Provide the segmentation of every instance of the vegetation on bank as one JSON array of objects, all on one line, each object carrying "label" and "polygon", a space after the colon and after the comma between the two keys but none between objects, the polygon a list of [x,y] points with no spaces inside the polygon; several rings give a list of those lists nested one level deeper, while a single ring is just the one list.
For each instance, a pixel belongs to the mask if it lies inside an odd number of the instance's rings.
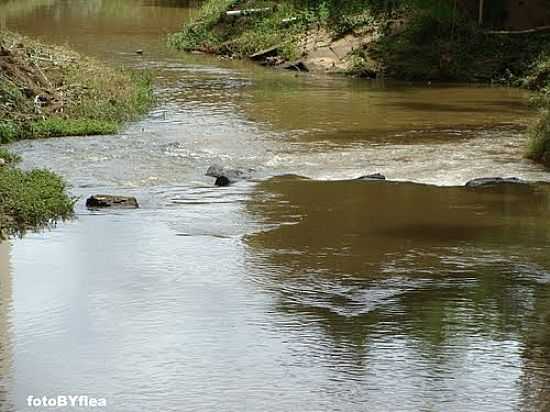
[{"label": "vegetation on bank", "polygon": [[[541,120],[530,130],[528,158],[550,164],[550,56],[550,43],[550,31],[536,31],[514,34],[490,32],[487,28],[495,28],[509,12],[491,0],[486,4],[485,25],[480,27],[478,16],[473,15],[478,6],[477,2],[462,0],[451,2],[423,0],[357,0],[346,2],[335,0],[206,0],[198,16],[170,38],[171,45],[184,50],[195,50],[243,58],[276,45],[278,54],[274,60],[275,64],[303,57],[307,50],[308,33],[321,30],[330,35],[329,42],[351,35],[362,40],[359,47],[354,47],[350,54],[346,71],[349,75],[392,78],[401,80],[487,82],[527,88],[541,92],[535,103],[541,110]],[[228,14],[239,10],[248,12]]]},{"label": "vegetation on bank", "polygon": [[[186,51],[194,50],[237,57],[245,57],[270,47],[278,45],[279,55],[286,60],[292,60],[300,57],[300,44],[304,39],[304,35],[316,28],[329,27],[335,36],[344,34],[352,30],[374,22],[369,6],[371,0],[358,0],[349,2],[294,0],[280,1],[258,0],[206,0],[197,17],[183,27],[181,32],[170,35],[170,45]],[[241,15],[229,16],[225,13],[232,10],[245,10]]]},{"label": "vegetation on bank", "polygon": [[[143,72],[137,73],[122,69],[114,69],[63,47],[45,45],[13,33],[2,31],[0,35],[0,143],[7,143],[18,139],[116,133],[123,122],[135,119],[149,108],[153,100],[150,74]],[[13,236],[22,236],[26,231],[40,229],[73,216],[74,199],[69,197],[64,179],[48,170],[35,170],[25,171],[15,167],[20,159],[0,146],[0,240]]]},{"label": "vegetation on bank", "polygon": [[540,111],[540,116],[538,120],[529,130],[529,140],[527,152],[527,157],[544,164],[550,168],[550,54],[536,62],[530,74],[526,79],[527,86],[538,91],[537,97],[533,98],[533,103]]},{"label": "vegetation on bank", "polygon": [[115,133],[123,122],[133,120],[146,111],[152,103],[151,75],[144,72],[132,72],[122,69],[114,69],[63,47],[46,45],[12,33],[0,32],[0,144],[26,138],[35,138],[74,135],[86,135]]},{"label": "vegetation on bank", "polygon": [[[171,45],[182,50],[196,50],[210,53],[244,57],[266,48],[276,45],[281,45],[282,55],[289,59],[296,57],[296,48],[298,37],[306,29],[304,16],[300,15],[300,19],[289,21],[297,16],[298,12],[290,2],[281,2],[276,8],[273,2],[265,1],[250,1],[245,4],[236,0],[207,0],[203,5],[199,14],[194,20],[185,26],[181,32],[173,34],[170,38]],[[242,18],[226,17],[225,12],[237,6],[258,10],[258,12]]]},{"label": "vegetation on bank", "polygon": [[0,240],[13,236],[21,236],[28,230],[36,230],[50,225],[58,221],[70,218],[73,214],[74,199],[70,198],[66,192],[66,185],[62,178],[47,170],[38,170],[24,171],[15,167],[19,160],[18,156],[0,148],[0,173]]},{"label": "vegetation on bank", "polygon": [[[321,29],[329,33],[333,41],[347,34],[369,38],[354,50],[348,74],[359,75],[366,73],[403,80],[488,81],[510,84],[518,83],[528,74],[533,62],[545,51],[550,52],[550,33],[536,33],[518,36],[497,35],[479,27],[477,21],[457,7],[455,2],[444,2],[424,0],[404,0],[388,2],[381,0],[357,0],[346,2],[334,0],[289,0],[276,2],[267,0],[207,0],[196,18],[170,37],[170,44],[184,50],[195,50],[238,57],[244,57],[276,45],[279,49],[279,56],[287,60],[300,57],[301,45],[307,33]],[[245,12],[232,16],[225,13],[237,10]]]}]

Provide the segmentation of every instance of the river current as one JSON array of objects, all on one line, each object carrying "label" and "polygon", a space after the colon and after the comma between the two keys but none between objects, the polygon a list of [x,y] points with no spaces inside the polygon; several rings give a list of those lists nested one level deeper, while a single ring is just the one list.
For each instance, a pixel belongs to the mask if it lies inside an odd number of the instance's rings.
[{"label": "river current", "polygon": [[[68,46],[109,63],[153,70],[157,104],[141,121],[127,125],[119,135],[22,141],[10,148],[24,157],[23,167],[49,168],[64,176],[79,199],[76,219],[42,233],[31,234],[0,245],[0,412],[36,412],[27,403],[28,396],[82,395],[107,399],[107,412],[200,411],[550,411],[550,185],[550,173],[523,158],[525,126],[534,118],[524,91],[496,87],[378,82],[273,71],[244,62],[178,52],[166,48],[166,37],[196,13],[199,2],[168,0],[0,0],[0,27]],[[136,196],[142,208],[130,211],[88,211],[84,206],[85,197],[98,192]],[[217,189],[205,170],[213,163],[254,169],[252,180]],[[467,180],[485,176],[514,176],[541,183],[536,185],[473,190],[462,187]],[[351,179],[378,171],[394,182],[364,182]]]}]

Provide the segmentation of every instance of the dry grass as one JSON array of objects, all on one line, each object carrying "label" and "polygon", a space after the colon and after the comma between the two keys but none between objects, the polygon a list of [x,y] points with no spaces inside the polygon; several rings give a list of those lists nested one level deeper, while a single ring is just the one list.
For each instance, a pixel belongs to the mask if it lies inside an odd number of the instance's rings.
[{"label": "dry grass", "polygon": [[152,103],[151,76],[145,72],[136,73],[121,69],[113,69],[91,58],[84,57],[73,51],[63,47],[46,45],[13,33],[1,32],[0,37],[0,44],[3,48],[0,52],[0,123],[0,143],[25,138],[33,138],[70,135],[83,135],[115,133],[123,122],[133,120],[146,111]]}]

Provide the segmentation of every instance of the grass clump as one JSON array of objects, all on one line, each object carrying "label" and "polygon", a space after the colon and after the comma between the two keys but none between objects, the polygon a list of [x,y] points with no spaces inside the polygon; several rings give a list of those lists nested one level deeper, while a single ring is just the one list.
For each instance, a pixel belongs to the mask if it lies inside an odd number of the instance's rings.
[{"label": "grass clump", "polygon": [[0,162],[0,163],[4,163],[4,166],[11,166],[16,164],[20,162],[21,158],[19,156],[8,151],[6,149],[0,148],[0,158],[4,162]]},{"label": "grass clump", "polygon": [[47,170],[39,170],[25,171],[12,167],[19,159],[16,155],[11,154],[3,149],[0,149],[0,157],[6,160],[9,164],[0,168],[0,240],[13,236],[22,236],[27,230],[35,230],[46,227],[59,221],[70,218],[73,214],[74,199],[70,198],[66,193],[66,185],[62,178]]},{"label": "grass clump", "polygon": [[13,33],[0,32],[0,143],[10,142],[18,139],[76,135],[108,134],[115,133],[123,122],[134,120],[148,110],[153,101],[151,74],[144,72],[135,73],[124,69],[116,69],[108,67],[91,58],[84,57],[73,51],[62,47],[45,45]]},{"label": "grass clump", "polygon": [[540,117],[536,123],[529,129],[528,135],[529,137],[527,151],[527,157],[550,167],[550,110],[547,108],[542,110]]}]

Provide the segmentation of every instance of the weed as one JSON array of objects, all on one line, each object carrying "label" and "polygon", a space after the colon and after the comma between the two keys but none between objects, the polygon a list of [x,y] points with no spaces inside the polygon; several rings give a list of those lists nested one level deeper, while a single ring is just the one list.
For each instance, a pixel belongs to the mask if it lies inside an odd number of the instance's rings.
[{"label": "weed", "polygon": [[45,227],[58,221],[70,218],[73,213],[74,199],[69,198],[66,193],[66,185],[62,178],[49,171],[41,170],[24,171],[12,168],[1,168],[0,173],[0,239],[9,236],[20,236],[30,229],[37,229]]}]

